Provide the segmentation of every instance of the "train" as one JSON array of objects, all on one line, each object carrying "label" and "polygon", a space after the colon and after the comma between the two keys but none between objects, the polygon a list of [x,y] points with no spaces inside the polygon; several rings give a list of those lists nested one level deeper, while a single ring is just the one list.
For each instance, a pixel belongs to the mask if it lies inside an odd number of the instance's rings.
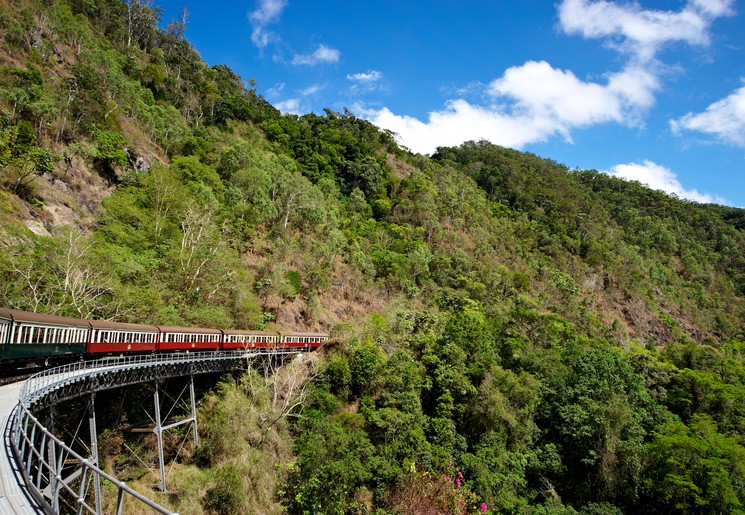
[{"label": "train", "polygon": [[148,325],[85,319],[29,312],[0,307],[0,361],[13,365],[40,363],[48,364],[71,359],[82,359],[115,354],[249,349],[260,348],[276,348],[310,350],[318,348],[331,337],[326,332],[273,332],[253,330],[217,329]]}]

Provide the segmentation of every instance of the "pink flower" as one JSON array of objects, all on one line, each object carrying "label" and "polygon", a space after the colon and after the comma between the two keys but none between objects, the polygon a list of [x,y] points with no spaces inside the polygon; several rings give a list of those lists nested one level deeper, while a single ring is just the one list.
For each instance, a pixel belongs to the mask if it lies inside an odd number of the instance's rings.
[{"label": "pink flower", "polygon": [[486,503],[482,502],[480,506],[480,512],[483,514],[485,514],[487,510],[487,506]]},{"label": "pink flower", "polygon": [[456,479],[456,484],[459,489],[461,486],[461,479]]}]

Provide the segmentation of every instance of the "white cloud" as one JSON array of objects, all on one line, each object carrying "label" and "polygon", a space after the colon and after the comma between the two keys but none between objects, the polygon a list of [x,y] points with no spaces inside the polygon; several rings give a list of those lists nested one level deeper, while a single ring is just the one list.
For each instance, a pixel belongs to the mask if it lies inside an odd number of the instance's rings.
[{"label": "white cloud", "polygon": [[486,139],[505,146],[520,147],[529,142],[542,140],[555,131],[550,120],[530,119],[523,117],[506,115],[492,108],[474,105],[462,99],[448,102],[444,110],[430,113],[426,123],[409,116],[396,115],[388,109],[361,111],[361,115],[370,119],[374,124],[390,130],[399,135],[400,142],[415,152],[431,153],[439,146],[454,146],[468,140]]},{"label": "white cloud", "polygon": [[673,194],[679,197],[703,203],[712,203],[727,204],[726,200],[719,196],[706,193],[699,193],[696,189],[688,190],[684,188],[673,171],[663,166],[648,160],[646,160],[641,163],[635,163],[621,164],[613,166],[609,172],[605,172],[610,175],[631,181],[637,181],[653,189],[663,191],[669,194]]},{"label": "white cloud", "polygon": [[679,119],[670,121],[670,126],[674,132],[679,133],[685,130],[703,132],[714,136],[723,141],[740,146],[745,146],[745,85],[733,92],[728,96],[708,106],[705,111],[697,114],[689,113]]},{"label": "white cloud", "polygon": [[656,53],[663,44],[669,42],[683,42],[693,45],[703,45],[709,42],[709,28],[715,17],[732,14],[732,0],[690,0],[680,11],[645,10],[636,3],[617,3],[604,0],[564,0],[558,7],[560,28],[567,33],[580,35],[586,38],[601,38],[628,58],[621,71],[605,73],[603,81],[584,81],[571,71],[555,68],[545,61],[531,61],[509,68],[482,91],[492,102],[487,105],[474,105],[463,99],[450,99],[442,110],[429,113],[426,122],[404,115],[396,115],[386,108],[364,114],[375,123],[398,134],[402,143],[417,152],[428,153],[442,145],[457,145],[469,139],[488,139],[497,144],[518,147],[559,135],[570,141],[572,130],[592,125],[613,122],[632,126],[640,125],[647,110],[654,105],[656,93],[661,89],[660,72],[664,68],[656,59]]},{"label": "white cloud", "polygon": [[297,66],[301,65],[308,66],[314,66],[319,64],[332,63],[338,62],[340,57],[340,50],[321,44],[310,54],[298,54],[293,57],[292,64]]},{"label": "white cloud", "polygon": [[731,14],[733,0],[691,0],[681,11],[670,11],[642,9],[638,3],[620,4],[608,1],[564,0],[559,7],[559,25],[567,34],[579,34],[586,38],[610,38],[610,43],[633,54],[644,62],[652,59],[661,45],[668,42],[685,42],[692,45],[700,45],[707,44],[709,40],[708,29],[712,21],[717,17]]},{"label": "white cloud", "polygon": [[271,98],[280,96],[284,90],[285,87],[285,83],[278,83],[277,85],[273,87],[268,89],[266,93],[266,96]]},{"label": "white cloud", "polygon": [[300,109],[300,99],[296,98],[293,98],[278,102],[273,105],[282,113],[297,114],[301,114]]},{"label": "white cloud", "polygon": [[624,98],[621,94],[626,81],[620,87],[580,81],[572,72],[556,69],[546,62],[530,61],[521,66],[508,68],[502,77],[492,82],[487,91],[495,97],[505,97],[514,99],[514,111],[532,117],[553,119],[562,133],[568,128],[609,121],[621,122],[623,118],[623,108]]},{"label": "white cloud", "polygon": [[354,93],[373,91],[380,88],[379,82],[383,76],[382,72],[375,70],[371,70],[363,73],[348,74],[346,78],[353,83],[349,90]]},{"label": "white cloud", "polygon": [[320,84],[316,84],[308,87],[300,91],[301,96],[309,96],[314,95],[324,89],[325,86]]},{"label": "white cloud", "polygon": [[259,0],[257,8],[253,11],[249,13],[248,17],[252,27],[252,33],[251,38],[254,44],[262,50],[270,43],[278,40],[278,36],[266,29],[267,25],[278,21],[282,12],[287,4],[287,0]]},{"label": "white cloud", "polygon": [[444,110],[429,113],[426,123],[407,116],[396,115],[387,109],[364,112],[373,123],[397,133],[402,143],[418,153],[432,153],[437,146],[456,145],[470,139],[487,139],[497,144],[519,148],[529,143],[545,140],[554,135],[560,135],[569,140],[573,129],[594,124],[607,122],[630,123],[635,120],[635,113],[651,106],[654,101],[654,91],[659,87],[656,78],[640,68],[630,68],[608,76],[606,84],[593,83],[580,80],[570,71],[556,69],[546,62],[529,61],[523,65],[510,68],[488,86],[486,93],[496,102],[492,105],[484,106],[474,105],[462,99],[448,102]]},{"label": "white cloud", "polygon": [[307,107],[303,101],[306,97],[315,95],[327,86],[323,84],[315,84],[296,92],[300,96],[272,103],[274,106],[283,113],[298,114],[301,114],[308,111],[305,108]]},{"label": "white cloud", "polygon": [[351,81],[367,83],[371,82],[375,82],[381,79],[383,75],[382,72],[376,70],[372,70],[364,73],[348,74],[346,78]]}]

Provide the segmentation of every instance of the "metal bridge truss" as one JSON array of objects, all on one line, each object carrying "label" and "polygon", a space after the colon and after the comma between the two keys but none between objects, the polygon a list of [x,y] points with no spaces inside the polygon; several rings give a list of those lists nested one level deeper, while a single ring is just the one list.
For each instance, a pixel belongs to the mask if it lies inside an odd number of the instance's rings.
[{"label": "metal bridge truss", "polygon": [[[141,356],[126,356],[81,362],[48,370],[28,379],[21,390],[19,403],[13,415],[11,439],[14,457],[31,495],[46,514],[58,514],[63,497],[77,504],[77,513],[102,514],[101,478],[107,481],[118,491],[114,510],[118,514],[123,513],[125,499],[129,497],[159,513],[172,514],[170,510],[161,506],[105,472],[99,467],[95,407],[95,392],[151,381],[155,383],[154,404],[155,409],[154,432],[157,440],[160,474],[159,490],[166,491],[166,482],[162,435],[164,431],[188,423],[193,424],[194,445],[198,445],[193,375],[228,371],[245,366],[254,359],[264,357],[281,357],[298,354],[298,350],[290,351],[283,349],[253,349],[250,351],[223,351]],[[82,456],[50,431],[35,415],[46,408],[53,408],[56,403],[89,394],[88,417],[90,438],[90,456]],[[163,425],[158,380],[186,376],[190,378],[189,387],[191,413],[189,417],[174,423]]]}]

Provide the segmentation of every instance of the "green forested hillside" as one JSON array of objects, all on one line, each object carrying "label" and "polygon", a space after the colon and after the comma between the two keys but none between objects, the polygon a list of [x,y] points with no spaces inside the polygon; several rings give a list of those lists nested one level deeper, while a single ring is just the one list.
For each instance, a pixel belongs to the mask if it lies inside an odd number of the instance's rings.
[{"label": "green forested hillside", "polygon": [[[482,142],[470,142],[421,157],[398,147],[394,136],[347,112],[297,116],[280,114],[227,66],[207,66],[184,38],[183,22],[162,23],[159,8],[138,0],[0,0],[0,305],[41,312],[133,322],[216,327],[322,329],[331,331],[335,342],[319,353],[316,373],[299,409],[270,423],[247,413],[268,400],[243,384],[226,383],[204,402],[206,449],[179,473],[207,484],[202,500],[188,501],[187,490],[169,500],[181,514],[202,509],[215,512],[380,513],[520,512],[647,513],[715,513],[745,511],[745,210],[689,202],[590,170],[571,170],[551,160]],[[281,477],[259,492],[257,469]]]}]

